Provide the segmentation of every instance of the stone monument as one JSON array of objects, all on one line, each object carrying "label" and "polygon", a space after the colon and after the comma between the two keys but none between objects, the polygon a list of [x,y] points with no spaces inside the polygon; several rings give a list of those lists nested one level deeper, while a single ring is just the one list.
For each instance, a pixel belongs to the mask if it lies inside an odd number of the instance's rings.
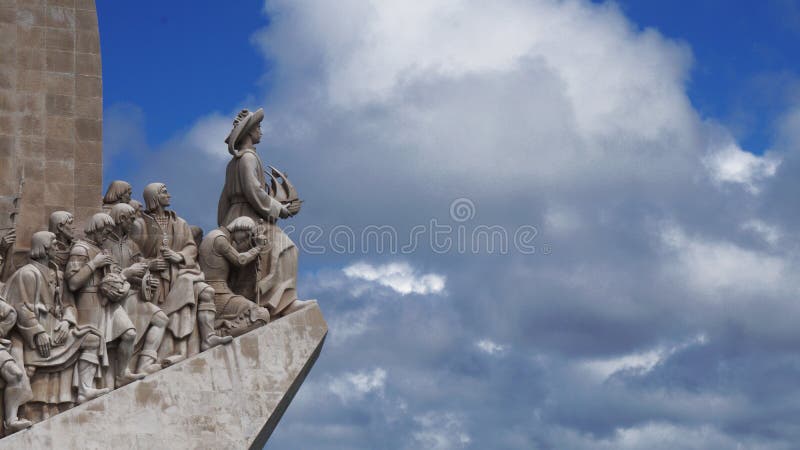
[{"label": "stone monument", "polygon": [[102,197],[102,90],[97,17],[93,0],[0,0],[0,392],[3,400],[0,416],[0,448],[259,448],[263,446],[320,352],[328,329],[316,301],[297,298],[298,249],[277,223],[299,213],[302,202],[286,174],[271,166],[266,169],[254,146],[260,142],[263,110],[239,112],[225,141],[231,157],[217,207],[218,228],[205,235],[171,210],[167,184],[154,181],[143,188],[144,205],[131,198],[135,187],[122,180],[112,181]]}]

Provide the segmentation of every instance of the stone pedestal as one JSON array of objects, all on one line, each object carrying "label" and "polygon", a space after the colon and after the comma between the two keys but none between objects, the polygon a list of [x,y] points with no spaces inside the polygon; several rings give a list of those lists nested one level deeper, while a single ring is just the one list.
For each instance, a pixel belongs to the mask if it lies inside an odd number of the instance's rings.
[{"label": "stone pedestal", "polygon": [[73,211],[79,224],[100,208],[102,188],[102,97],[101,62],[97,17],[94,0],[1,0],[0,5],[0,228],[7,226],[9,210],[13,206],[11,200],[20,193],[20,182],[25,177],[17,224],[18,248],[28,248],[32,233],[46,227],[50,212],[57,210]]},{"label": "stone pedestal", "polygon": [[37,424],[30,428],[0,440],[0,449],[143,449],[261,449],[319,355],[328,328],[317,305],[313,305],[237,338],[230,344],[209,350],[171,367]]}]

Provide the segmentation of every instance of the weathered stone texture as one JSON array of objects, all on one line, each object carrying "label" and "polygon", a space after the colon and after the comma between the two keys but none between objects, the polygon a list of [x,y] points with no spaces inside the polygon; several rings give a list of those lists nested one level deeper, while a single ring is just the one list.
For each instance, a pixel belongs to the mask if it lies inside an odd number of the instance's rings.
[{"label": "weathered stone texture", "polygon": [[101,63],[97,17],[94,0],[5,0],[0,3],[0,200],[0,227],[7,226],[10,204],[7,199],[17,195],[23,173],[25,180],[22,199],[19,206],[17,247],[27,248],[32,233],[46,226],[48,212],[61,209],[75,212],[80,223],[100,208],[102,191],[102,92]]},{"label": "weathered stone texture", "polygon": [[171,367],[39,423],[30,428],[0,440],[0,449],[38,448],[79,449],[246,449],[261,449],[318,356],[327,332],[327,326],[317,305],[312,305],[235,339],[231,344],[216,347]]}]

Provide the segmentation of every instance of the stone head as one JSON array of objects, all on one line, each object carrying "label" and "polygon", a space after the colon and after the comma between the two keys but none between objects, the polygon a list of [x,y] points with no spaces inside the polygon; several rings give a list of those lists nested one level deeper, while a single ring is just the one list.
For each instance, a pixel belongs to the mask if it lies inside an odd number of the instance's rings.
[{"label": "stone head", "polygon": [[252,241],[252,235],[256,228],[256,224],[252,218],[246,216],[242,216],[235,219],[230,223],[226,227],[231,234],[231,239],[234,246],[237,250],[242,251],[251,247]]},{"label": "stone head", "polygon": [[87,238],[94,240],[96,244],[102,243],[113,230],[115,226],[115,224],[111,216],[105,213],[97,213],[92,216],[88,222],[84,231]]},{"label": "stone head", "polygon": [[127,203],[131,201],[132,195],[132,187],[128,182],[120,180],[116,180],[111,182],[103,199],[103,204]]},{"label": "stone head", "polygon": [[75,237],[75,230],[74,217],[70,212],[64,211],[54,211],[49,218],[49,225],[48,230],[56,235],[58,239],[68,243],[72,242]]},{"label": "stone head", "polygon": [[30,259],[40,261],[54,257],[56,237],[54,233],[47,231],[40,231],[35,233],[34,233],[31,239],[31,244]]},{"label": "stone head", "polygon": [[136,217],[136,211],[132,206],[126,203],[118,203],[112,207],[109,214],[118,229],[124,234],[128,234]]},{"label": "stone head", "polygon": [[165,208],[171,205],[171,197],[165,184],[161,183],[150,183],[145,188],[143,194],[143,198],[145,202],[145,208],[147,212],[154,211],[160,208]]}]

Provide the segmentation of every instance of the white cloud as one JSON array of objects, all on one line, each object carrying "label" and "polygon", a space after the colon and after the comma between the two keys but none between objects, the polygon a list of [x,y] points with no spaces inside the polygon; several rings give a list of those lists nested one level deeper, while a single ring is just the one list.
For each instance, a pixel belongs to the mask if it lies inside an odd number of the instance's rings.
[{"label": "white cloud", "polygon": [[760,156],[744,151],[734,144],[730,144],[713,153],[703,161],[710,172],[713,180],[718,183],[734,183],[743,185],[748,191],[755,194],[759,192],[759,182],[774,176],[781,161],[777,158],[770,155]]},{"label": "white cloud", "polygon": [[481,351],[490,355],[494,355],[502,353],[506,350],[506,346],[497,343],[489,339],[481,339],[475,343],[475,346]]},{"label": "white cloud", "polygon": [[332,345],[340,345],[367,332],[372,326],[378,313],[378,309],[372,305],[368,307],[348,312],[331,317],[328,321],[330,331],[330,337]]},{"label": "white cloud", "polygon": [[348,278],[368,281],[389,288],[402,295],[412,294],[437,294],[442,293],[445,287],[446,278],[442,275],[432,273],[420,274],[407,263],[392,263],[375,266],[361,262],[346,267],[342,270]]},{"label": "white cloud", "polygon": [[433,450],[448,450],[468,447],[467,446],[473,441],[467,432],[462,419],[459,415],[449,412],[430,412],[414,417],[414,421],[419,425],[420,429],[411,434],[418,445],[414,448],[423,448]]},{"label": "white cloud", "polygon": [[581,366],[600,380],[605,380],[611,375],[619,371],[631,369],[643,374],[652,370],[656,365],[665,360],[675,353],[688,347],[698,345],[704,345],[709,341],[705,335],[701,334],[685,342],[679,343],[668,347],[662,346],[646,351],[633,353],[613,358],[598,358],[583,362]]},{"label": "white cloud", "polygon": [[227,146],[224,141],[232,127],[232,119],[217,113],[213,113],[199,119],[186,134],[181,137],[182,143],[198,152],[202,152],[206,156],[211,156],[218,161],[210,161],[211,164],[224,164],[230,157]]},{"label": "white cloud", "polygon": [[673,274],[686,281],[699,292],[714,298],[724,298],[729,295],[732,288],[740,292],[773,292],[784,285],[787,263],[784,259],[758,251],[744,248],[733,243],[721,240],[687,236],[682,229],[674,225],[667,225],[661,232],[661,241],[674,257],[663,262],[666,271]]},{"label": "white cloud", "polygon": [[370,371],[348,372],[340,375],[329,382],[328,387],[329,391],[341,399],[342,402],[348,402],[364,398],[367,394],[374,393],[382,395],[386,384],[387,372],[382,368],[378,367]]}]

